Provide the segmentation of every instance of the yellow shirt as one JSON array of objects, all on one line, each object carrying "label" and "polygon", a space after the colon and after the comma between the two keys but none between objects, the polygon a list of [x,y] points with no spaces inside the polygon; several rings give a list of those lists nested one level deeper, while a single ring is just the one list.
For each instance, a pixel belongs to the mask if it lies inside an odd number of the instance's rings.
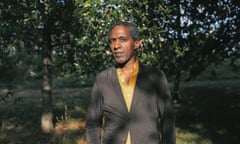
[{"label": "yellow shirt", "polygon": [[[137,60],[134,65],[131,73],[130,78],[128,83],[126,82],[125,81],[123,75],[121,73],[121,68],[117,68],[117,72],[118,78],[121,88],[124,99],[127,107],[128,111],[130,111],[132,100],[134,94],[134,90],[136,85],[136,81],[139,69],[139,61]],[[127,136],[126,144],[131,144],[130,137],[130,132],[128,132],[128,138]]]}]

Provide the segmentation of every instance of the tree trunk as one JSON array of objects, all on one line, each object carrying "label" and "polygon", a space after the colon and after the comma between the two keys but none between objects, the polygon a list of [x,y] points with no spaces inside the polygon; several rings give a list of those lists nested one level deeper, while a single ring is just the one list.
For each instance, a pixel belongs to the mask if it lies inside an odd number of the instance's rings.
[{"label": "tree trunk", "polygon": [[[175,101],[179,101],[180,99],[180,94],[179,90],[180,86],[181,78],[182,63],[182,59],[181,56],[179,56],[176,61],[176,67],[174,84],[173,93],[173,100]],[[178,49],[182,49],[183,47],[183,41],[181,33],[182,31],[181,22],[181,18],[182,16],[180,7],[181,3],[180,1],[177,1],[177,9],[178,7],[177,16],[178,16],[177,19],[178,35],[177,39],[178,45]]]},{"label": "tree trunk", "polygon": [[50,18],[47,18],[44,25],[42,37],[43,37],[42,57],[42,72],[43,76],[42,87],[42,106],[43,110],[42,113],[41,122],[42,130],[47,133],[52,132],[53,128],[53,122],[52,103],[52,53],[53,47],[51,43],[51,30],[52,32],[51,25],[51,20],[48,19]]},{"label": "tree trunk", "polygon": [[177,66],[176,70],[174,83],[173,92],[173,100],[175,101],[179,101],[180,99],[180,91],[179,93],[181,78],[181,68],[180,70],[179,66]]},{"label": "tree trunk", "polygon": [[42,68],[43,74],[42,91],[42,97],[43,107],[45,110],[46,111],[51,111],[52,107],[52,85],[51,68],[52,70],[51,61],[51,56],[49,51],[47,50],[49,50],[46,46],[43,51],[43,64]]}]

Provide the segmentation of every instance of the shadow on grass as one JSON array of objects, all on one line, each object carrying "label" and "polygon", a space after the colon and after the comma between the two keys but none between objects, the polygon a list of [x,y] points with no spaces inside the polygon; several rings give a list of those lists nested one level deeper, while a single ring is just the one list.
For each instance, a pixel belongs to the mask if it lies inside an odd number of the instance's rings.
[{"label": "shadow on grass", "polygon": [[[50,134],[46,134],[42,132],[40,124],[41,110],[41,93],[37,90],[22,90],[15,93],[14,97],[10,98],[3,102],[0,102],[0,120],[1,124],[0,135],[0,144],[48,144],[52,143],[57,144],[85,144],[85,137],[84,120],[89,99],[90,93],[90,88],[84,89],[67,89],[62,88],[53,92],[54,102],[55,133]],[[181,103],[175,104],[176,113],[177,137],[177,144],[236,144],[240,143],[239,131],[240,129],[240,80],[235,80],[231,81],[227,81],[191,82],[184,84],[181,88],[182,99]]]},{"label": "shadow on grass", "polygon": [[85,140],[84,139],[85,131],[83,122],[85,117],[86,110],[90,93],[90,89],[88,87],[87,89],[83,88],[81,89],[78,88],[74,89],[62,89],[53,91],[54,103],[54,110],[53,108],[55,128],[53,132],[48,134],[42,132],[40,118],[41,120],[41,94],[40,90],[21,90],[16,92],[14,96],[10,98],[5,101],[0,101],[0,125],[0,144],[75,144],[84,144]]},{"label": "shadow on grass", "polygon": [[177,118],[176,123],[178,128],[182,131],[187,131],[191,133],[196,133],[209,140],[202,143],[209,144],[207,143],[216,144],[233,144],[240,143],[240,139],[239,135],[240,125],[240,80],[235,80],[233,81],[223,81],[195,82],[197,83],[192,82],[185,85],[181,88],[182,98],[181,102],[179,104],[175,104],[176,114],[177,112]]}]

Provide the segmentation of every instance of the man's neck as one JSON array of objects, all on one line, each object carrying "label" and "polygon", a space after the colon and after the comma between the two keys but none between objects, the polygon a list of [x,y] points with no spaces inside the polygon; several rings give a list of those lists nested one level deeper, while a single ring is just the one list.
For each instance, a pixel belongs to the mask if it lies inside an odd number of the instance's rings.
[{"label": "man's neck", "polygon": [[137,58],[133,58],[133,59],[124,64],[118,64],[117,67],[118,68],[122,69],[120,70],[123,71],[127,71],[125,72],[132,71],[133,68],[135,63],[137,60]]},{"label": "man's neck", "polygon": [[137,60],[136,58],[132,60],[127,63],[121,67],[118,67],[119,72],[122,77],[123,77],[125,82],[128,83],[129,83],[131,75],[133,74],[134,70],[134,66]]}]

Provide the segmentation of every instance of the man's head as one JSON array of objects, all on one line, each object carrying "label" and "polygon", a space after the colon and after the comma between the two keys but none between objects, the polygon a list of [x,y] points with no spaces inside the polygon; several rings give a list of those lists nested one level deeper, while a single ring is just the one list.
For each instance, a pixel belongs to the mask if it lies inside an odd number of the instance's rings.
[{"label": "man's head", "polygon": [[130,62],[135,61],[136,57],[136,50],[140,45],[140,41],[139,34],[138,30],[136,26],[130,23],[124,22],[120,22],[113,25],[110,30],[108,36],[110,44],[111,51],[115,59],[118,64],[125,64]]},{"label": "man's head", "polygon": [[124,26],[128,28],[130,33],[130,34],[135,41],[138,40],[140,40],[140,35],[138,30],[136,26],[137,25],[131,24],[133,23],[123,22],[117,22],[119,23],[115,23],[110,29],[109,34],[108,32],[108,37],[109,37],[111,32],[114,27],[119,26]]}]

